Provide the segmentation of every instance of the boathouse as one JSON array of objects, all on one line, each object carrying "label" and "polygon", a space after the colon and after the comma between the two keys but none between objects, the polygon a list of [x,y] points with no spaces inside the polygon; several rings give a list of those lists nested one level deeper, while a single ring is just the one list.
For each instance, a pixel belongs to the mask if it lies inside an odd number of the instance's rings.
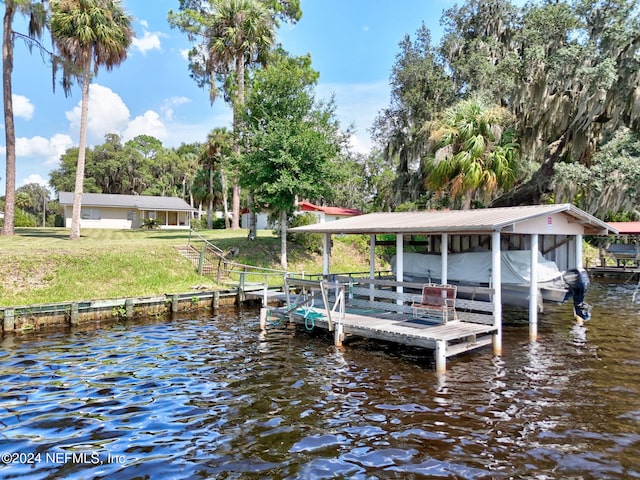
[{"label": "boathouse", "polygon": [[[560,270],[582,269],[582,236],[616,234],[615,228],[570,204],[553,204],[528,206],[455,211],[435,211],[372,213],[326,223],[296,227],[290,231],[323,234],[323,275],[326,282],[318,287],[325,299],[331,286],[327,279],[344,286],[341,310],[337,308],[338,299],[332,308],[325,302],[326,322],[319,313],[315,315],[314,324],[336,329],[335,338],[338,345],[345,333],[392,341],[402,344],[424,346],[435,349],[437,371],[445,371],[447,357],[493,343],[494,353],[500,355],[502,348],[502,251],[528,251],[530,277],[525,294],[528,306],[530,339],[535,342],[537,335],[537,320],[540,307],[540,291],[537,279],[539,256],[555,262]],[[439,285],[449,284],[449,257],[452,253],[471,251],[483,248],[490,252],[489,283],[485,286],[458,284],[457,291],[466,294],[466,298],[457,300],[458,310],[455,320],[432,324],[411,318],[422,284],[406,280],[404,273],[404,256],[407,251],[419,251],[437,254],[441,263]],[[348,278],[332,274],[330,264],[332,235],[361,234],[369,236],[370,252],[370,270],[367,278]],[[375,246],[388,241],[390,236],[396,247],[395,270],[391,278],[380,276],[376,265]],[[360,309],[357,316],[350,315],[345,303]],[[376,311],[385,311],[386,316],[366,313],[367,306]],[[313,289],[312,283],[301,281],[297,287]],[[307,323],[309,310],[302,315]]]}]

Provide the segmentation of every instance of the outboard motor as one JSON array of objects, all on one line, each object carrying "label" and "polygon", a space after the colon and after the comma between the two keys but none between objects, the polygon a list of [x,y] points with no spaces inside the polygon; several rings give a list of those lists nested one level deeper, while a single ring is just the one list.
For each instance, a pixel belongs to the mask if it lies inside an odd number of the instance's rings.
[{"label": "outboard motor", "polygon": [[564,273],[564,279],[569,290],[565,298],[565,301],[573,296],[575,319],[580,322],[587,321],[591,318],[591,305],[590,305],[584,301],[590,283],[588,273],[583,269],[571,269]]}]

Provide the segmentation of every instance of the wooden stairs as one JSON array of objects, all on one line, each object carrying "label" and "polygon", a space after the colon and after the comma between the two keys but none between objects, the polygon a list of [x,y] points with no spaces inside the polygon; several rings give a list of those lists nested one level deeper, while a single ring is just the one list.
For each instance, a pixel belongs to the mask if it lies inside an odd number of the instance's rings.
[{"label": "wooden stairs", "polygon": [[[196,248],[191,245],[176,245],[176,250],[184,257],[191,261],[196,270],[200,270],[201,253]],[[211,261],[213,260],[209,255],[205,255],[203,261],[201,274],[206,275],[212,275],[216,273],[218,268],[217,262]]]}]

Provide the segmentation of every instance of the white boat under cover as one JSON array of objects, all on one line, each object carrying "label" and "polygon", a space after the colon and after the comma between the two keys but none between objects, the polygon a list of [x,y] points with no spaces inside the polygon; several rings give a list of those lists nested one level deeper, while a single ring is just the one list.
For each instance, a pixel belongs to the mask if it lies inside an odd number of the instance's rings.
[{"label": "white boat under cover", "polygon": [[[528,286],[530,282],[530,250],[525,250],[501,251],[501,271],[502,285],[505,295],[504,302],[510,304],[524,306],[528,303]],[[492,285],[491,270],[491,251],[472,251],[474,252],[452,253],[447,254],[447,282],[471,285]],[[442,259],[440,255],[403,252],[404,279],[414,281],[438,281],[442,279]],[[554,262],[546,259],[539,252],[537,271],[537,279],[541,294],[541,300],[557,302],[563,302],[568,290],[561,271]],[[391,260],[392,271],[396,274],[396,258],[394,255]]]}]

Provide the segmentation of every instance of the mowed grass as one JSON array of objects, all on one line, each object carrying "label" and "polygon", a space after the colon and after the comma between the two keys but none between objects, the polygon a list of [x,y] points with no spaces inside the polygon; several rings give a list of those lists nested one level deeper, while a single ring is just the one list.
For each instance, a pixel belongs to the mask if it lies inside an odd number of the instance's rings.
[{"label": "mowed grass", "polygon": [[[30,305],[68,301],[130,297],[190,292],[196,287],[221,288],[211,277],[199,276],[191,262],[180,255],[175,247],[189,242],[189,231],[175,230],[129,230],[83,229],[81,239],[74,241],[69,240],[69,230],[60,228],[16,229],[16,235],[11,237],[0,236],[0,306]],[[243,264],[280,269],[280,240],[269,231],[260,231],[257,240],[248,241],[246,231],[213,230],[198,233],[225,251],[233,247],[240,252],[232,260]],[[354,251],[347,241],[336,242],[332,254],[332,271],[367,271],[367,254]],[[321,273],[321,256],[288,243],[289,271],[312,273]]]}]

